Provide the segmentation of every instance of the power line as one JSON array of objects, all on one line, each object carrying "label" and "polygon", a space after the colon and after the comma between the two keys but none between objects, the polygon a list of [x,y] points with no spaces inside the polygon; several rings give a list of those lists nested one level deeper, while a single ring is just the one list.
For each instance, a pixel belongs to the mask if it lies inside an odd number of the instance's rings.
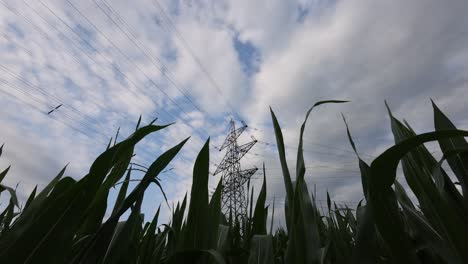
[{"label": "power line", "polygon": [[[91,135],[85,131],[76,126],[73,125],[68,122],[64,122],[64,120],[61,120],[54,115],[48,115],[46,111],[42,110],[36,106],[19,97],[7,92],[2,90],[2,92],[3,92],[25,103],[34,108],[43,114],[53,119],[62,123],[76,131],[92,139],[96,139],[96,137]],[[17,86],[8,82],[8,81],[1,79],[0,80],[0,81],[9,86],[25,94],[28,98],[32,99],[38,103],[39,104],[43,103],[39,100],[41,99],[27,91],[21,89]],[[64,116],[69,118],[64,119],[72,122],[70,123],[75,123],[72,117],[68,115]],[[102,138],[98,138],[104,143],[105,146],[108,142]],[[107,139],[107,137],[103,134],[101,134],[101,135]],[[49,108],[49,106],[46,107]]]},{"label": "power line", "polygon": [[[159,66],[154,63],[155,59],[142,48],[138,43],[140,43],[133,33],[131,28],[119,14],[108,4],[104,2],[105,5],[113,12],[116,17],[122,21],[124,25],[128,27],[130,33],[127,33],[102,7],[99,3],[94,0],[93,1],[96,5],[107,17],[136,47],[144,54],[148,57],[155,67],[159,69],[172,83],[174,85],[178,88],[181,93],[189,99],[181,90],[179,85],[169,77],[166,73],[166,71],[162,70]],[[68,0],[66,1],[83,17],[88,21],[88,23],[92,24],[95,29],[103,35],[105,36],[91,21]],[[116,49],[120,51],[120,49],[116,45],[112,43],[109,38],[105,37]],[[181,112],[182,110],[187,116],[187,113],[180,107]],[[124,56],[127,56],[123,52],[119,52]],[[158,57],[158,61],[162,64],[162,62]],[[129,34],[130,34],[135,38],[130,37]],[[178,106],[178,105],[174,100],[173,102]],[[167,94],[165,95],[172,100]],[[166,70],[168,68],[163,65]],[[155,84],[158,89],[160,88]],[[188,125],[193,128],[189,123]],[[143,71],[140,71],[145,75]],[[147,78],[152,81],[149,77]],[[206,131],[205,129],[205,133],[208,134]],[[42,5],[44,3],[41,1]],[[196,105],[193,106],[197,107]]]},{"label": "power line", "polygon": [[[341,161],[333,163],[324,162],[318,161],[320,162],[318,163],[322,165],[315,165],[316,166],[321,166],[326,167],[324,166],[331,167],[337,167],[337,165],[341,165],[356,166],[358,165],[358,161],[357,160],[351,161],[346,161],[346,163],[343,159],[343,161]],[[256,153],[247,153],[247,154],[255,156],[259,156],[263,157],[274,158],[276,159],[277,157],[276,155],[270,154],[265,155]],[[285,160],[293,163],[291,164],[295,164],[296,160],[297,159],[287,159]],[[291,166],[288,166],[288,168],[291,168]],[[270,167],[266,167],[270,169],[272,168]],[[313,161],[312,164],[314,163]]]},{"label": "power line", "polygon": [[[319,147],[329,149],[333,149],[340,150],[344,152],[348,152],[354,155],[355,155],[354,151],[347,149],[341,148],[339,147],[326,145],[312,142],[305,139],[303,139],[303,142],[309,144],[309,145],[313,145]],[[369,154],[363,152],[359,152],[362,153],[360,154],[366,156],[369,158],[373,158],[373,156]],[[254,129],[258,131],[260,131],[260,129],[250,127],[248,128]]]},{"label": "power line", "polygon": [[[68,116],[69,118],[70,119],[74,119],[69,116],[70,115],[64,115],[67,117]],[[98,131],[93,128],[90,128],[93,130]],[[76,59],[76,56],[75,58],[78,62],[79,63],[78,59]],[[42,33],[40,30],[39,33]],[[35,28],[36,30],[38,29],[36,28]],[[13,9],[12,11],[14,11]],[[70,53],[69,55],[71,55]],[[18,87],[17,89],[19,89]],[[57,100],[59,100],[58,98]],[[29,22],[29,21],[28,20],[28,22]],[[24,47],[23,46],[23,48],[24,48]],[[23,90],[23,92],[24,92],[24,91]],[[29,94],[30,94],[30,93],[29,92]],[[128,119],[129,119],[129,118],[128,117]],[[73,121],[72,120],[72,122],[73,122]],[[89,127],[89,124],[88,125]],[[107,139],[107,136],[106,137]]]},{"label": "power line", "polygon": [[[58,103],[63,104],[59,98],[48,93],[43,89],[37,86],[30,83],[22,77],[14,73],[4,66],[0,65],[3,71],[7,72],[10,75],[20,80],[28,86],[40,92],[41,94],[54,100]],[[101,126],[103,128],[99,123],[99,122],[89,117],[88,116],[72,106],[65,105],[63,106],[71,109],[71,111],[83,117],[85,121],[83,121],[85,125],[90,129],[95,131],[95,132],[99,133],[99,130],[92,127],[95,125]],[[3,80],[4,83],[15,89],[24,93],[30,97],[34,97],[35,101],[39,103],[38,99],[29,92],[25,91],[17,86],[15,87],[8,83]],[[61,121],[54,116],[52,118],[57,120],[65,124],[75,130],[89,137],[89,134],[78,128],[65,122]],[[27,19],[24,20],[32,25],[34,29],[40,33],[43,37],[47,38],[47,34],[46,34],[41,30],[33,23]],[[16,15],[21,16],[21,14],[12,8],[3,1],[1,2],[5,7]],[[74,120],[71,116],[62,111],[61,112],[62,115],[70,120]],[[49,22],[41,16],[40,17],[47,22]],[[107,138],[107,135],[101,134],[102,135]],[[27,50],[24,46],[22,48]],[[17,99],[21,99],[20,98],[16,96]],[[45,111],[40,111],[43,113]]]},{"label": "power line", "polygon": [[[175,105],[188,117],[189,117],[188,113],[176,102],[158,85],[135,63],[131,60],[127,54],[126,54],[105,34],[82,12],[72,3],[68,0],[67,1],[71,7],[82,17],[102,36],[130,63],[142,74],[144,75],[147,80],[157,88]],[[101,8],[100,8],[103,13],[122,31],[121,27]],[[190,127],[195,131],[197,130],[190,124],[188,122],[181,118],[181,121]],[[75,32],[79,38],[88,43],[90,43],[85,39],[81,38],[81,36]],[[163,109],[163,111],[172,116],[170,113]],[[209,134],[202,128],[207,135]],[[70,26],[67,27],[71,28]]]},{"label": "power line", "polygon": [[207,78],[210,84],[217,90],[220,95],[226,99],[226,105],[231,109],[231,113],[235,114],[240,118],[242,118],[240,114],[234,110],[234,109],[228,98],[224,95],[223,91],[212,76],[207,69],[196,55],[191,47],[177,28],[175,24],[171,18],[167,13],[158,0],[154,0],[155,7],[160,10],[163,16],[168,22],[171,26],[176,36],[181,42],[184,46],[192,58],[199,67],[202,72]]},{"label": "power line", "polygon": [[[96,30],[108,40],[111,45],[135,67],[145,76],[148,80],[169,99],[174,105],[178,107],[180,111],[184,113],[188,116],[188,113],[177,103],[155,82],[135,63],[118,47],[112,42],[110,40],[105,34],[95,26],[93,26]],[[131,39],[131,37],[129,37],[113,19],[113,18],[106,13],[95,1],[93,1],[104,14],[110,19],[112,23],[120,29],[127,37],[127,38]],[[55,13],[46,5],[40,0],[37,0],[41,3],[53,14],[62,21],[66,24],[62,19],[55,15]],[[94,25],[82,12],[78,13],[87,20],[90,24]],[[72,28],[68,26],[73,32],[75,31]],[[67,2],[71,4],[71,2],[67,0]]]},{"label": "power line", "polygon": [[[354,172],[340,171],[334,172],[330,171],[328,172],[317,172],[318,176],[308,176],[308,175],[305,177],[306,181],[320,181],[324,180],[345,179],[351,179],[360,178],[361,176],[358,171]],[[267,182],[272,181],[281,181],[284,179],[282,174],[278,173],[268,173],[266,174]],[[252,179],[259,180],[263,180],[263,177],[252,177]],[[342,173],[351,173],[347,175],[337,175]],[[404,179],[404,177],[398,176],[396,178],[402,180],[400,179]],[[290,179],[295,181],[295,178]],[[321,176],[323,175],[328,175],[326,176]]]},{"label": "power line", "polygon": [[[326,178],[333,177],[338,178],[359,177],[361,177],[361,172],[357,170],[334,170],[332,171],[313,171],[307,172],[306,177],[315,178],[319,178],[323,176],[321,175],[328,175],[322,177]],[[276,178],[277,179],[283,179],[283,173],[280,171],[274,171],[272,172],[266,171],[266,174],[267,178],[272,179]],[[259,173],[255,174],[257,175],[263,175],[263,172]],[[264,177],[260,177],[259,179],[263,178]],[[312,176],[312,175],[316,175],[317,176]],[[294,174],[291,175],[294,176]]]},{"label": "power line", "polygon": [[[343,169],[349,167],[358,168],[358,162],[353,162],[355,163],[321,163],[309,165],[306,165],[303,167],[308,168],[320,168],[339,169]],[[267,170],[280,170],[283,168],[281,167],[268,167],[268,166],[264,169]],[[288,168],[296,168],[296,167],[295,163],[293,166],[288,166]],[[344,164],[348,165],[346,166],[338,166]]]},{"label": "power line", "polygon": [[[14,13],[18,16],[22,16],[24,20],[25,21],[29,24],[31,24],[36,31],[43,37],[48,40],[48,35],[43,31],[39,28],[26,17],[21,15],[20,13],[8,6],[2,1],[1,1],[10,11]],[[71,44],[78,48],[84,54],[97,66],[99,67],[100,66],[93,57],[89,56],[80,46],[75,45],[75,43],[65,35],[62,35],[65,37],[70,40]],[[33,8],[27,3],[25,2],[26,5],[43,20],[50,26],[60,33],[60,30],[55,27],[55,26],[51,24],[41,15]],[[74,59],[80,66],[82,62],[74,55],[70,53],[67,54]],[[99,108],[99,104],[94,101],[94,105],[95,105]],[[61,42],[57,42],[60,43],[61,45]],[[127,117],[129,116],[124,116]]]},{"label": "power line", "polygon": [[[85,39],[84,39],[75,31],[62,19],[51,10],[48,6],[43,3],[42,3],[48,10],[66,26],[76,35],[90,47],[94,50],[98,51],[97,50],[97,49]],[[35,9],[28,5],[33,11],[50,25],[47,20],[42,17]],[[192,126],[183,120],[181,120],[189,126],[193,128]],[[168,115],[172,115],[171,114],[163,109]],[[87,53],[82,50],[82,52],[86,54],[87,56]],[[56,27],[55,29],[58,31],[59,31]],[[99,30],[97,27],[95,28],[98,30]],[[127,58],[129,61],[128,55]],[[108,39],[109,41],[111,40],[109,39]]]},{"label": "power line", "polygon": [[[48,9],[51,14],[55,17],[63,24],[74,34],[89,47],[99,53],[98,49],[93,46],[88,40],[84,38],[74,29],[51,9],[45,4],[40,0],[39,1],[44,7]],[[50,26],[60,33],[60,30],[51,24],[34,8],[25,2],[27,6]],[[157,106],[159,105],[144,91],[138,88],[138,87],[135,83],[131,83],[135,86],[134,87],[146,96]],[[96,65],[100,65],[91,56],[78,45],[78,47],[82,53],[86,55],[90,59],[94,61]],[[121,74],[126,77],[126,79],[130,81],[129,77],[125,73],[121,71],[119,67],[114,68]],[[114,65],[113,61],[106,56],[102,56],[109,64]],[[129,89],[137,98],[139,95],[133,91]],[[169,115],[171,114],[163,108],[160,109],[165,112]],[[64,34],[67,39],[71,40],[71,39]],[[69,42],[74,43],[73,40]]]},{"label": "power line", "polygon": [[[25,84],[30,88],[40,92],[44,97],[50,96],[50,95],[39,87],[32,84],[28,82],[23,78],[22,77],[18,77],[19,80]],[[93,125],[86,121],[81,122],[90,129],[95,130],[93,131],[99,132],[99,130],[93,127]],[[71,119],[73,119],[71,116],[61,111],[62,113],[63,114]],[[0,64],[0,68],[4,71],[6,71],[4,68],[4,66]],[[32,96],[33,95],[29,92],[25,92],[30,96]],[[15,88],[18,90],[24,90],[18,87]],[[60,103],[60,101],[56,99],[56,103]],[[71,112],[76,114],[76,112],[73,111]]]},{"label": "power line", "polygon": [[[41,93],[46,96],[50,96],[52,98],[57,102],[55,103],[61,103],[61,100],[57,97],[48,93],[43,89],[38,86],[32,84],[22,77],[11,71],[5,66],[1,64],[0,63],[0,68],[2,68],[2,70],[6,72],[10,75],[17,78],[30,87],[34,89],[35,89]],[[96,124],[100,124],[99,123],[91,118],[88,117],[83,113],[79,110],[73,107],[73,106],[66,105],[64,106],[68,108],[72,111],[76,113],[84,118],[89,120],[91,122],[95,122]]]},{"label": "power line", "polygon": [[[177,82],[171,77],[168,74],[169,69],[164,63],[162,59],[155,55],[152,55],[148,53],[143,45],[138,39],[136,35],[133,33],[134,31],[132,28],[125,20],[106,0],[102,0],[102,2],[116,17],[127,29],[132,38],[129,38],[130,41],[135,44],[138,49],[149,58],[153,65],[168,79],[170,83],[174,85],[179,91],[187,100],[191,104],[195,107],[194,108],[201,112],[199,106],[195,104],[188,94],[190,93],[185,89]],[[97,2],[94,0],[93,1],[103,12],[105,12]],[[155,60],[162,66],[160,67],[152,61]],[[142,45],[144,48],[141,48]]]},{"label": "power line", "polygon": [[[173,77],[168,75],[172,75],[168,67],[164,63],[162,59],[155,55],[157,61],[162,65],[160,69],[157,65],[154,66],[160,70],[160,71],[181,93],[200,113],[204,114],[208,121],[214,123],[218,122],[211,118],[209,114],[190,99],[190,92],[186,89]],[[132,42],[134,41],[138,42],[142,46],[144,46],[138,39],[135,33],[135,31],[125,20],[106,0],[102,0],[102,2],[114,15],[127,29],[129,33],[133,38],[129,38]],[[151,61],[152,55],[148,55],[147,51],[138,47]],[[170,30],[165,30],[169,33],[170,33]],[[98,5],[95,0],[92,0]]]},{"label": "power line", "polygon": [[[360,175],[348,175],[344,176],[334,176],[306,177],[306,179],[305,180],[310,182],[317,181],[335,180],[340,179],[355,179],[361,177]],[[267,182],[272,181],[282,181],[283,179],[282,177],[274,176],[276,175],[267,174]],[[253,180],[263,180],[263,177],[252,177]],[[291,179],[294,180],[296,179]]]},{"label": "power line", "polygon": [[[328,169],[333,172],[339,172],[337,171],[346,172],[360,172],[359,170],[355,170],[342,168],[343,169],[337,168],[328,167],[312,166],[307,166],[304,168],[309,169]],[[265,171],[280,171],[283,169],[281,168],[268,168],[270,169],[265,169]],[[328,171],[318,171],[321,172],[330,172]],[[295,167],[290,167],[293,168]]]},{"label": "power line", "polygon": [[[32,105],[31,103],[27,103],[27,101],[21,98],[10,93],[7,93],[8,94],[13,97],[17,98],[17,99],[26,103],[32,107],[38,110],[43,114],[44,114],[56,120],[65,124],[75,130],[86,135],[87,136],[91,138],[93,138],[87,133],[75,126],[63,121],[59,119],[55,116],[47,115],[46,111],[42,110],[36,106]],[[37,97],[13,84],[3,79],[2,78],[1,82],[10,87],[18,91],[23,93],[29,98],[35,101],[36,103],[41,104],[41,100]],[[71,116],[65,114],[64,116],[66,117],[65,120],[71,120],[73,124],[73,118],[71,118]],[[6,92],[4,90],[3,92],[6,93]]]},{"label": "power line", "polygon": [[[31,56],[33,56],[32,52],[26,48],[25,49],[24,45],[20,44],[16,42],[14,43],[17,47],[18,46],[23,49],[27,53]],[[12,43],[14,42],[4,33],[2,33],[2,37],[6,40]]]},{"label": "power line", "polygon": [[[19,17],[22,17],[25,22],[32,26],[34,30],[40,34],[44,39],[48,40],[49,35],[41,29],[34,23],[29,20],[29,18],[21,14],[17,11],[13,9],[4,2],[0,0],[0,1],[6,8]],[[76,45],[71,39],[64,35],[64,37],[68,38],[72,44],[72,45],[76,47],[91,60],[94,64],[102,69],[104,69],[94,58],[89,56],[81,47]],[[77,57],[77,56],[69,52],[65,53],[78,63],[79,66],[83,63]],[[130,119],[129,115],[124,114],[123,116],[121,112],[112,111],[125,120]],[[33,11],[50,26],[54,28],[55,30],[60,31],[52,25],[39,14],[34,10]],[[93,93],[92,99],[95,106],[99,108],[101,104],[97,103],[96,98]],[[32,52],[28,50],[24,47],[19,46],[32,55]],[[36,41],[32,40],[30,41],[38,46],[41,46]],[[63,50],[67,50],[65,46],[60,42],[56,42],[62,45]],[[121,95],[118,96],[121,97]]]},{"label": "power line", "polygon": [[[337,154],[330,152],[331,153],[325,152],[316,152],[309,150],[304,150],[305,153],[316,154],[334,157],[339,158],[341,158],[340,164],[356,164],[357,160],[352,157],[348,156],[345,156]],[[279,155],[271,154],[262,154],[253,152],[253,153],[249,154],[251,155],[259,157],[270,158],[276,159],[278,156]],[[296,162],[296,159],[288,158],[290,159],[285,159],[288,161]]]},{"label": "power line", "polygon": [[[358,205],[361,202],[356,201],[346,200],[333,200],[333,199],[331,200],[332,204],[336,203],[336,205],[343,205],[343,203],[346,207],[346,204]],[[286,203],[285,198],[287,197],[283,197],[283,199],[278,199],[280,198],[276,197],[275,201],[275,205],[276,204],[284,205]],[[312,199],[316,202],[323,203],[327,203],[327,200],[321,199]],[[266,202],[267,201],[271,203],[273,202],[273,199],[271,198],[266,198]]]},{"label": "power line", "polygon": [[76,33],[76,32],[75,31],[75,33]]},{"label": "power line", "polygon": [[[6,67],[1,64],[0,65],[0,69],[12,76],[15,77],[30,88],[35,90],[47,97],[49,97],[56,101],[56,104],[62,104],[62,103],[59,98],[48,93],[43,89],[40,87],[33,84],[29,82],[24,78],[12,72]],[[92,120],[92,119],[88,117],[83,113],[77,109],[71,106],[65,105],[63,106],[66,107],[75,113],[82,116],[86,119]],[[85,124],[89,127],[87,128],[93,129],[93,128],[90,124],[85,122]],[[99,129],[94,129],[95,131],[99,133]],[[28,94],[30,94],[31,95],[32,94],[28,92]]]},{"label": "power line", "polygon": [[[346,156],[352,159],[351,154],[343,154],[345,153],[340,154],[324,152],[311,150],[305,149],[303,147],[303,151],[312,154],[316,154],[332,156],[337,157],[343,157],[344,155],[348,155]],[[262,145],[274,147],[277,147],[277,144],[268,142],[266,141],[259,140],[259,143]],[[284,145],[285,148],[293,149],[297,151],[298,149],[298,147],[291,146],[287,145]],[[261,155],[260,153],[259,155]],[[356,157],[355,159],[357,159]]]},{"label": "power line", "polygon": [[[24,99],[20,98],[20,97],[13,94],[2,89],[0,89],[0,91],[12,97],[13,97],[27,105],[37,110],[41,113],[48,117],[53,119],[58,122],[59,122],[84,135],[90,138],[95,139],[97,139],[96,138],[88,134],[84,131],[76,127],[71,124],[57,118],[53,116],[47,115],[45,111],[34,105]],[[3,83],[9,86],[14,89],[18,89],[11,84],[6,81],[2,80]],[[108,142],[104,142],[105,144]],[[32,97],[27,97],[30,98]]]}]

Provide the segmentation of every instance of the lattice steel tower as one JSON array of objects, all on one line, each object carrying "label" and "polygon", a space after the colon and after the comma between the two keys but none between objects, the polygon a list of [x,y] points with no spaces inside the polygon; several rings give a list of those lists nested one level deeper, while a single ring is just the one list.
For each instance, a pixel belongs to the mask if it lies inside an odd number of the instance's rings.
[{"label": "lattice steel tower", "polygon": [[240,160],[258,141],[252,136],[253,140],[249,142],[239,146],[237,140],[247,127],[247,126],[244,122],[242,127],[236,129],[235,123],[232,119],[230,122],[230,131],[219,150],[227,149],[226,153],[213,175],[217,175],[218,173],[222,173],[223,179],[222,210],[227,218],[232,217],[232,220],[237,219],[242,224],[242,219],[246,217],[247,209],[247,201],[246,197],[245,184],[248,180],[259,168],[256,168],[241,170]]}]

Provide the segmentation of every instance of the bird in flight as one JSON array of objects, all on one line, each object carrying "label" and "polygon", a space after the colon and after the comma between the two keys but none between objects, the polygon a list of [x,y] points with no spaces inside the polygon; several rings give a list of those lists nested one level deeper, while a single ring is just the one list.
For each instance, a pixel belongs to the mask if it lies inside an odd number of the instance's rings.
[{"label": "bird in flight", "polygon": [[48,112],[47,115],[49,115],[54,112],[54,111],[59,109],[62,105],[61,103],[60,105],[59,105],[53,109]]}]

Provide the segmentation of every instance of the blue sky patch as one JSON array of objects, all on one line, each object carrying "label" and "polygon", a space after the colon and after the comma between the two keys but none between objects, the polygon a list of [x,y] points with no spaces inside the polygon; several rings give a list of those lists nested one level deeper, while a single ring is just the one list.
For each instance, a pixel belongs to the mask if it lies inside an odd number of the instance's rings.
[{"label": "blue sky patch", "polygon": [[170,49],[165,49],[162,54],[163,59],[168,62],[173,62],[177,60],[178,54],[177,49],[173,48],[168,48]]},{"label": "blue sky patch", "polygon": [[337,1],[338,0],[328,0],[324,1],[317,1],[309,2],[306,4],[301,4],[297,6],[296,21],[301,24],[309,17],[315,17],[320,16],[320,14],[332,8],[336,7]]},{"label": "blue sky patch", "polygon": [[298,7],[298,11],[297,22],[302,23],[303,23],[305,19],[308,15],[310,10],[310,8],[299,5]]},{"label": "blue sky patch", "polygon": [[238,35],[236,35],[233,40],[234,42],[234,47],[237,53],[240,62],[242,66],[242,70],[250,77],[251,76],[259,71],[260,62],[261,58],[260,50],[256,47],[249,41],[244,42],[240,40]]},{"label": "blue sky patch", "polygon": [[64,78],[64,87],[68,92],[73,94],[77,96],[79,96],[78,92],[80,89],[74,81],[70,78],[66,76]]},{"label": "blue sky patch", "polygon": [[152,18],[156,25],[158,26],[162,26],[162,17],[157,14],[155,15],[153,15]]},{"label": "blue sky patch", "polygon": [[18,25],[14,23],[9,23],[8,26],[8,31],[9,31],[15,34],[16,37],[23,39],[24,37],[24,33]]},{"label": "blue sky patch", "polygon": [[95,38],[95,33],[87,28],[81,25],[81,24],[77,24],[74,26],[74,30],[80,37],[80,41],[79,39],[80,45],[93,52],[97,52],[95,48],[90,45],[92,45]]},{"label": "blue sky patch", "polygon": [[120,68],[114,63],[112,63],[112,70],[114,74],[115,79],[121,83],[121,84],[125,85],[126,83],[125,77],[120,70]]}]

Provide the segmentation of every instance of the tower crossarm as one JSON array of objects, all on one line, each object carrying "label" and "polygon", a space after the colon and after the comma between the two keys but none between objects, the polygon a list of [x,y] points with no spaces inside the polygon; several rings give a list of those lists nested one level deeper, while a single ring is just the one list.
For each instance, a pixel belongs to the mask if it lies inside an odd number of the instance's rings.
[{"label": "tower crossarm", "polygon": [[253,141],[246,143],[240,146],[239,145],[238,152],[238,158],[239,160],[254,146],[257,142],[257,140],[253,140]]},{"label": "tower crossarm", "polygon": [[[238,179],[235,183],[237,186],[225,186],[225,188],[234,187],[234,188],[238,187],[237,188],[245,184],[258,170],[258,168],[251,168],[253,169],[248,169],[239,171],[238,178]],[[231,183],[231,184],[235,184],[233,183]]]},{"label": "tower crossarm", "polygon": [[219,149],[220,151],[222,150],[237,140],[242,133],[244,132],[247,127],[247,125],[246,125],[234,130],[232,130],[226,138],[224,142]]},{"label": "tower crossarm", "polygon": [[213,174],[214,176],[230,167],[234,163],[232,162],[236,162],[242,158],[257,142],[257,139],[242,145],[237,148],[237,160],[234,160],[234,161],[230,158],[229,153],[226,153],[219,165],[217,166],[216,170]]}]

